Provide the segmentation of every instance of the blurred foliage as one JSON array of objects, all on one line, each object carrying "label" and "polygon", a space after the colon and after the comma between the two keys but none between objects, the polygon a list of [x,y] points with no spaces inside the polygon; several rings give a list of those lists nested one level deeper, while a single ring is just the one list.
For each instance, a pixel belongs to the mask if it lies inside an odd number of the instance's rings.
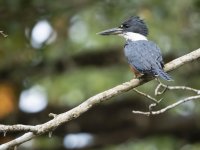
[{"label": "blurred foliage", "polygon": [[191,145],[189,144],[184,144],[184,141],[180,141],[176,138],[173,138],[168,136],[162,137],[158,136],[154,136],[156,137],[150,137],[145,139],[141,142],[142,141],[130,141],[126,143],[120,145],[116,147],[117,146],[111,146],[108,148],[105,149],[108,150],[119,150],[123,149],[128,150],[175,150],[179,149],[184,150],[198,150],[200,146],[199,144],[195,144]]},{"label": "blurred foliage", "polygon": [[170,137],[161,137],[157,136],[155,137],[151,137],[147,138],[142,141],[130,141],[126,143],[116,147],[114,146],[111,147],[106,150],[119,150],[123,149],[130,150],[174,150],[179,149],[178,146],[179,142],[177,142],[177,139]]},{"label": "blurred foliage", "polygon": [[[155,0],[77,0],[70,1],[66,0],[52,1],[36,0],[0,0],[0,30],[7,34],[7,39],[0,35],[0,96],[1,94],[0,105],[7,109],[0,108],[0,116],[4,117],[14,111],[14,107],[18,107],[16,101],[16,97],[20,97],[21,92],[34,86],[39,85],[44,88],[48,96],[49,106],[56,106],[59,110],[59,106],[74,107],[91,96],[133,78],[133,74],[131,73],[123,55],[123,48],[124,40],[118,37],[103,37],[96,34],[100,31],[112,27],[119,26],[122,21],[128,17],[137,15],[145,19],[150,31],[149,35],[149,39],[156,42],[160,47],[166,62],[198,48],[199,48],[200,30],[200,4],[199,0],[169,0],[165,1]],[[150,149],[154,150],[159,149],[164,150],[177,148],[176,139],[171,137],[153,138],[150,137],[144,140],[133,141],[117,146],[111,146],[109,149],[115,150],[120,149]],[[185,85],[199,88],[200,83],[199,72],[199,62],[187,65],[171,73],[175,81],[172,85]],[[48,37],[41,42],[34,45],[34,41],[33,30],[42,22],[46,22],[51,30]],[[199,113],[199,104],[188,104],[170,112],[173,115],[180,115],[187,110],[189,115],[195,110]],[[165,95],[167,100],[161,105],[165,105],[183,97],[183,93],[170,93]],[[152,89],[156,86],[156,82],[151,82],[140,87],[140,89],[153,95]],[[120,97],[120,101],[128,97],[133,97],[137,96],[132,91]],[[195,145],[187,145],[181,150],[194,149],[199,149],[199,144]],[[36,39],[42,38],[44,30],[42,30]],[[85,61],[90,62],[85,65]],[[110,51],[110,55],[106,54]]]}]

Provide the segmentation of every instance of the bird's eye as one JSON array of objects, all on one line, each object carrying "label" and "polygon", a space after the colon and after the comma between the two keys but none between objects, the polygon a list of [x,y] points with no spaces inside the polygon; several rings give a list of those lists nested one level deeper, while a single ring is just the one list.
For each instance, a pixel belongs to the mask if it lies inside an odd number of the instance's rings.
[{"label": "bird's eye", "polygon": [[127,28],[130,27],[126,24],[123,24],[119,27],[122,28]]}]

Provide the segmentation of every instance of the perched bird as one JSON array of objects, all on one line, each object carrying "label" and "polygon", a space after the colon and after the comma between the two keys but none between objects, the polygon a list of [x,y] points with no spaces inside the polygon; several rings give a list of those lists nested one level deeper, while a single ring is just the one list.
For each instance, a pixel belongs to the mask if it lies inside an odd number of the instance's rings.
[{"label": "perched bird", "polygon": [[164,64],[160,49],[154,42],[147,40],[148,30],[147,26],[141,18],[137,16],[133,17],[131,17],[127,20],[122,23],[119,27],[106,30],[99,33],[97,34],[104,35],[118,35],[123,37],[127,40],[126,41],[124,48],[124,53],[132,70],[135,74],[137,78],[142,76],[143,75],[148,75],[156,77],[158,76],[165,80],[169,81],[173,79],[163,70]]}]

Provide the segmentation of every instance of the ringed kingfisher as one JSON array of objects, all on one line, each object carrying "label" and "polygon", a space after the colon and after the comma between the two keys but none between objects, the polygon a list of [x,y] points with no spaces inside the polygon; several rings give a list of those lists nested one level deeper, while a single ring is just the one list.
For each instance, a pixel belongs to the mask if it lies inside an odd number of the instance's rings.
[{"label": "ringed kingfisher", "polygon": [[173,79],[163,70],[164,64],[160,49],[154,42],[148,40],[147,38],[148,32],[148,28],[144,21],[139,17],[137,16],[133,16],[135,17],[131,17],[123,22],[119,27],[106,30],[99,33],[97,34],[104,35],[118,35],[123,37],[127,40],[124,46],[124,53],[127,59],[132,71],[135,73],[136,78],[140,78],[143,75],[148,75],[156,77],[160,77],[163,79],[169,81]]}]

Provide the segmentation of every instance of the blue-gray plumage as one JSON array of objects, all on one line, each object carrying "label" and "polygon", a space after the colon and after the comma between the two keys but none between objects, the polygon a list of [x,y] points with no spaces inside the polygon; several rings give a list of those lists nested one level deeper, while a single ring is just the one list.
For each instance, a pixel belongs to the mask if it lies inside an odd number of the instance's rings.
[{"label": "blue-gray plumage", "polygon": [[156,44],[151,41],[148,41],[147,38],[148,33],[148,29],[146,25],[143,20],[136,16],[137,17],[131,17],[127,20],[122,23],[118,28],[114,28],[103,31],[98,34],[105,35],[117,35],[122,36],[126,39],[126,43],[124,47],[124,52],[127,59],[132,69],[136,74],[136,78],[138,74],[138,73],[143,74],[145,74],[153,76],[158,76],[166,80],[172,80],[170,76],[163,70],[164,64],[162,56],[159,48]]},{"label": "blue-gray plumage", "polygon": [[124,52],[129,64],[141,73],[144,74],[146,74],[154,76],[159,76],[164,79],[167,80],[171,80],[171,77],[166,73],[163,70],[164,63],[163,60],[160,50],[156,44],[150,41],[142,40],[138,41],[134,41],[128,40],[127,41],[124,47]]}]

